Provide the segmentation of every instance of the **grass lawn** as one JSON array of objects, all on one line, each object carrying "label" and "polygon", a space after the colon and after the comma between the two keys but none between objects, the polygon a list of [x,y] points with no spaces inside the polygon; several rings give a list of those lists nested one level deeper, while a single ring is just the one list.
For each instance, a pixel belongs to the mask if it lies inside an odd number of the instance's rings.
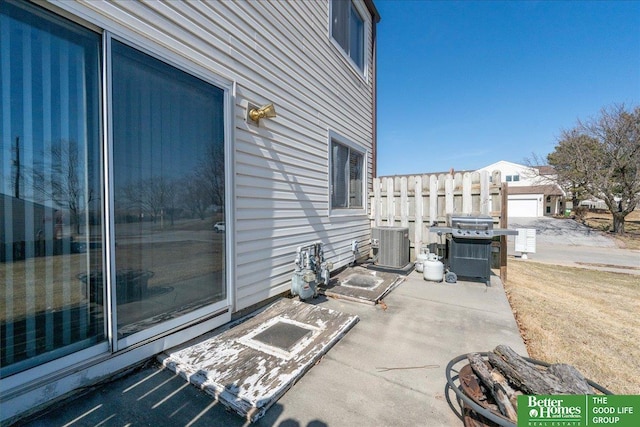
[{"label": "grass lawn", "polygon": [[[0,311],[0,323],[10,318],[21,319],[27,315],[64,310],[79,304],[88,304],[88,292],[85,291],[86,285],[78,276],[83,273],[87,273],[89,253],[75,254],[31,258],[11,263],[0,263],[0,275],[3,279],[0,288],[0,301],[3,307]],[[206,277],[223,269],[224,256],[222,252],[222,243],[223,235],[214,235],[213,231],[205,231],[200,234],[202,240],[190,240],[161,242],[119,244],[117,251],[117,269],[139,269],[152,271],[153,275],[148,282],[148,288],[172,286],[179,293],[181,284],[200,277]],[[10,294],[12,305],[10,310],[4,308]],[[208,288],[204,288],[202,297],[196,298],[206,301]],[[4,276],[11,279],[11,287],[6,285]],[[100,272],[101,265],[91,267]]]},{"label": "grass lawn", "polygon": [[[611,232],[611,236],[617,241],[618,246],[629,249],[640,249],[640,210],[635,210],[628,215],[625,219],[625,235],[616,235]],[[584,222],[589,227],[606,232],[610,231],[612,227],[612,216],[609,212],[603,213],[588,212],[585,217]]]},{"label": "grass lawn", "polygon": [[531,261],[509,260],[509,281],[504,286],[531,358],[553,363],[571,363],[588,378],[617,394],[640,394],[640,276],[537,263]]}]

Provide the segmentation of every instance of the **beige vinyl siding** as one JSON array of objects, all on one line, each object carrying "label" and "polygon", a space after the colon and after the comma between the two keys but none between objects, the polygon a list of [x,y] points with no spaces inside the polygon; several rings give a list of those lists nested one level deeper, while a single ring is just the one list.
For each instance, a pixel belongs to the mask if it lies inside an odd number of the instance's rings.
[{"label": "beige vinyl siding", "polygon": [[[296,247],[319,240],[326,244],[325,254],[338,267],[351,262],[350,241],[358,239],[362,254],[367,252],[370,233],[367,215],[339,217],[330,215],[328,140],[330,130],[367,150],[367,188],[370,193],[372,182],[372,22],[364,4],[359,4],[365,23],[365,76],[356,68],[329,35],[329,0],[311,1],[273,1],[139,2],[129,1],[113,2],[91,1],[75,2],[55,2],[58,6],[125,41],[134,43],[186,67],[194,68],[211,76],[236,82],[235,109],[230,116],[233,120],[234,176],[233,183],[235,228],[232,241],[235,249],[235,268],[230,273],[235,296],[234,310],[239,310],[289,289]],[[259,128],[245,123],[247,101],[259,105],[274,102],[278,118],[261,121]]]}]

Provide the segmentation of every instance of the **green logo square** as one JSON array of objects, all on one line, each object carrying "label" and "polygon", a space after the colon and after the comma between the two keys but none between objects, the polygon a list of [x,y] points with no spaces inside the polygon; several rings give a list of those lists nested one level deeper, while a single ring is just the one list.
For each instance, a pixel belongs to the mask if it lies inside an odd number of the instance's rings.
[{"label": "green logo square", "polygon": [[575,427],[585,425],[586,419],[586,403],[584,395],[558,395],[554,396],[546,395],[527,395],[525,396],[518,396],[518,426],[545,427],[560,426]]},{"label": "green logo square", "polygon": [[518,427],[594,427],[603,426],[626,427],[640,427],[640,395],[523,395],[518,397]]}]

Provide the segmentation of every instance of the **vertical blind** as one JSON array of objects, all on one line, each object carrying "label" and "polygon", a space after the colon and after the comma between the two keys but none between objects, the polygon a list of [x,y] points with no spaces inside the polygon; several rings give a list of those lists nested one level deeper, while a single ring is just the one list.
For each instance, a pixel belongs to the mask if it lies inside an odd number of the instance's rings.
[{"label": "vertical blind", "polygon": [[[225,298],[224,261],[224,235],[216,234],[213,227],[215,222],[224,220],[224,90],[113,39],[112,46],[113,80],[113,122],[114,194],[116,249],[116,288],[118,336],[124,337]],[[195,210],[193,200],[199,203]]]},{"label": "vertical blind", "polygon": [[[225,178],[224,90],[112,38],[108,44],[112,57],[110,89],[113,101],[107,112],[113,137],[112,192],[114,199],[115,249],[109,266],[103,265],[105,245],[102,236],[105,213],[102,142],[102,36],[27,2],[0,0],[0,377],[4,377],[107,341],[106,327],[117,323],[118,339],[226,300],[225,257],[225,236],[214,231],[213,225],[224,220]],[[115,299],[114,311],[106,312],[107,285]],[[115,272],[107,284],[106,268]]]},{"label": "vertical blind", "polygon": [[95,292],[83,278],[93,270],[101,268],[101,205],[99,108],[100,66],[100,39],[99,35],[47,15],[30,5],[2,2],[0,13],[0,94],[1,106],[0,135],[1,141],[0,174],[0,372],[3,376],[93,344],[104,338],[104,316],[101,305],[93,304],[90,297]]},{"label": "vertical blind", "polygon": [[332,141],[331,145],[332,149],[331,194],[332,208],[363,208],[363,155],[360,153],[342,144]]},{"label": "vertical blind", "polygon": [[332,208],[348,208],[348,186],[349,166],[348,162],[349,150],[346,146],[333,142],[332,143]]}]

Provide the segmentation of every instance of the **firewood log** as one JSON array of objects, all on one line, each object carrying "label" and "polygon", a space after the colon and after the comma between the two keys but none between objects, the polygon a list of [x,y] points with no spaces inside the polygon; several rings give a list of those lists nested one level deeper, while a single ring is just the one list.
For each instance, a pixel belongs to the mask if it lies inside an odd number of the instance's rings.
[{"label": "firewood log", "polygon": [[470,365],[475,373],[485,385],[494,398],[500,410],[500,412],[512,421],[517,422],[517,413],[510,400],[507,389],[512,391],[504,379],[500,380],[500,375],[493,375],[482,356],[478,353],[472,353],[467,355]]},{"label": "firewood log", "polygon": [[556,377],[566,386],[571,389],[571,394],[594,394],[594,390],[588,383],[586,379],[574,366],[566,364],[556,364],[549,366],[548,371]]},{"label": "firewood log", "polygon": [[[513,384],[527,394],[545,394],[549,395],[566,394],[577,394],[594,393],[591,389],[584,378],[575,368],[571,369],[565,367],[561,367],[553,370],[541,370],[531,363],[525,360],[506,345],[500,345],[495,348],[494,353],[489,353],[488,358],[490,363],[500,371]],[[553,373],[558,372],[562,377],[561,379]]]},{"label": "firewood log", "polygon": [[517,413],[518,406],[517,403],[517,395],[515,390],[511,387],[506,379],[502,374],[496,367],[491,370],[491,375],[495,381],[503,385],[508,398]]}]

